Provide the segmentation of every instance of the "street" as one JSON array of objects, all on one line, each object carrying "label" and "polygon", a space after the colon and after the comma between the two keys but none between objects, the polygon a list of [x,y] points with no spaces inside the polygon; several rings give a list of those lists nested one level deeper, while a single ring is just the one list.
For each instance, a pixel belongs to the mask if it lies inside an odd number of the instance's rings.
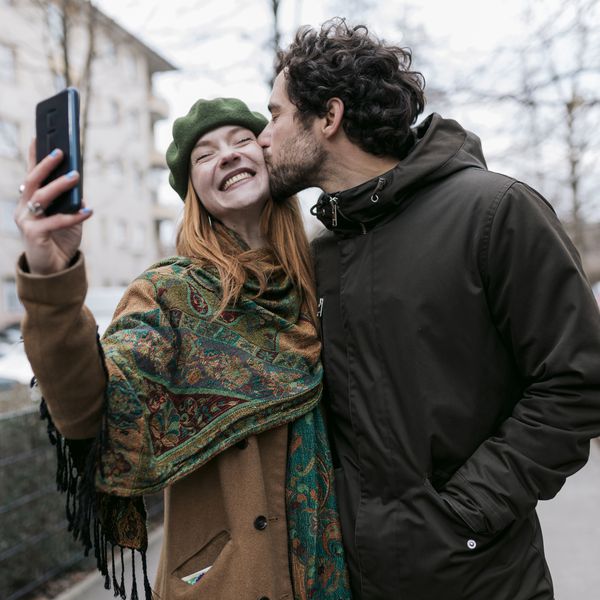
[{"label": "street", "polygon": [[[538,510],[544,536],[546,553],[555,586],[555,600],[597,600],[600,596],[600,443],[596,440],[592,445],[590,459],[587,465],[570,479],[555,499],[540,503]],[[112,592],[104,589],[103,580],[99,575],[93,574],[69,591],[61,595],[57,600],[109,600],[113,597]],[[159,559],[161,536],[159,531],[151,536],[148,556],[149,578],[153,581]],[[139,561],[136,566],[139,574]]]},{"label": "street", "polygon": [[546,554],[555,586],[555,600],[597,600],[600,596],[600,445],[597,439],[591,446],[590,460],[584,468],[569,479],[554,500],[540,503],[538,511],[544,535]]}]

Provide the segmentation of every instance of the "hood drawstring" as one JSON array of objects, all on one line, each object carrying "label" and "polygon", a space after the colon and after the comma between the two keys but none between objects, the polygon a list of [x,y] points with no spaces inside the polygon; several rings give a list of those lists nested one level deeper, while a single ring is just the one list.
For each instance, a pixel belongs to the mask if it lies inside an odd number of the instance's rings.
[{"label": "hood drawstring", "polygon": [[386,179],[384,177],[380,177],[379,176],[377,185],[373,193],[370,198],[371,202],[376,203],[379,201],[379,197],[378,192],[379,192],[384,189],[387,183]]}]

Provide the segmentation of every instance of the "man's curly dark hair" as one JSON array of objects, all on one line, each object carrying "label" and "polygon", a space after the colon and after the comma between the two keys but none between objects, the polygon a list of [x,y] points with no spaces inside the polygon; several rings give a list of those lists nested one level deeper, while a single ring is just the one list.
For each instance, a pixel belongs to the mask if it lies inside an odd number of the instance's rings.
[{"label": "man's curly dark hair", "polygon": [[297,109],[301,122],[307,126],[316,116],[323,117],[327,112],[327,101],[334,97],[340,98],[344,104],[343,129],[350,140],[365,151],[375,155],[402,158],[406,153],[410,128],[425,107],[424,79],[421,73],[411,70],[412,56],[410,49],[389,45],[370,34],[366,26],[360,25],[351,28],[344,19],[336,18],[324,23],[319,30],[306,26],[300,28],[288,49],[278,53],[276,72],[285,71],[288,96]]}]

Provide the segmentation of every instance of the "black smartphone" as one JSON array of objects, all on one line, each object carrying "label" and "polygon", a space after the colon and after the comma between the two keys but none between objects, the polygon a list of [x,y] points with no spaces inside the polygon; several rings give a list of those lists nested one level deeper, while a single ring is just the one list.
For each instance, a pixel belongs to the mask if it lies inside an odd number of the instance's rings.
[{"label": "black smartphone", "polygon": [[79,110],[79,94],[75,88],[69,87],[57,94],[38,103],[36,107],[36,159],[38,163],[55,148],[62,150],[64,157],[62,161],[43,183],[45,185],[53,180],[74,170],[78,171],[80,175],[78,185],[56,198],[45,210],[46,216],[58,213],[74,213],[80,210],[82,203],[82,186],[83,178],[80,145]]}]

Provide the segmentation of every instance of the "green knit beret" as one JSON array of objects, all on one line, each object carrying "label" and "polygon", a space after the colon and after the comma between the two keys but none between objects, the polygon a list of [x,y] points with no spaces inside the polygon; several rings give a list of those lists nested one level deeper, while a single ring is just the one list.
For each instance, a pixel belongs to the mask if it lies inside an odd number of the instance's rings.
[{"label": "green knit beret", "polygon": [[173,140],[166,151],[166,161],[170,171],[169,183],[182,199],[185,199],[188,187],[190,156],[196,142],[204,134],[218,127],[226,125],[239,125],[251,130],[257,137],[269,121],[261,114],[250,111],[246,104],[239,99],[231,98],[219,98],[211,100],[201,99],[195,102],[185,116],[176,119],[172,127]]}]

